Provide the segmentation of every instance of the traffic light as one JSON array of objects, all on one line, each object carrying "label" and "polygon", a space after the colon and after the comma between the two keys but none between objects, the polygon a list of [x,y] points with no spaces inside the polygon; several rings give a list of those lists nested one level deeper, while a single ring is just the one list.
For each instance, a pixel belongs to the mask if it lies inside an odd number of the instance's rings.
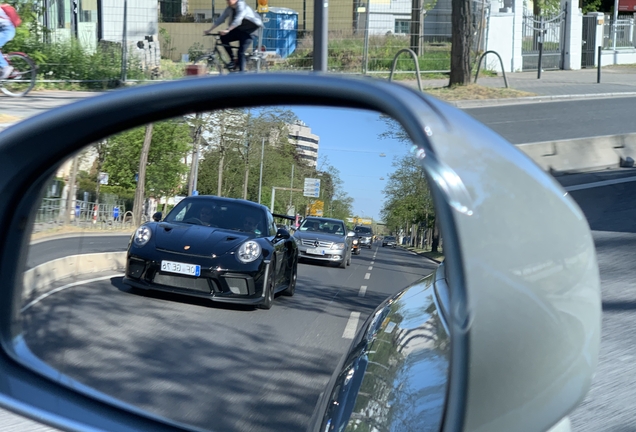
[{"label": "traffic light", "polygon": [[258,13],[265,13],[269,11],[268,4],[268,0],[258,0],[258,7],[257,9]]}]

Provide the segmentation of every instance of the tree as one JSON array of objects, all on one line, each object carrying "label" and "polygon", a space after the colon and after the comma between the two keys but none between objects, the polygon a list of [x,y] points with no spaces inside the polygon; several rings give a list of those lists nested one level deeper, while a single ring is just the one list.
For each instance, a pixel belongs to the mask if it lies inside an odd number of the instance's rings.
[{"label": "tree", "polygon": [[460,85],[466,85],[470,83],[471,69],[470,60],[472,37],[472,21],[471,0],[452,0],[451,4],[452,8],[452,13],[451,62],[450,77],[449,86]]},{"label": "tree", "polygon": [[[152,130],[152,136],[147,160],[144,198],[148,196],[160,197],[173,195],[185,182],[187,167],[184,161],[191,147],[190,128],[183,120],[168,120],[155,123]],[[109,172],[109,185],[120,187],[126,190],[135,190],[137,185],[136,177],[139,172],[139,164],[146,132],[146,127],[140,127],[120,133],[109,138],[102,171]]]}]

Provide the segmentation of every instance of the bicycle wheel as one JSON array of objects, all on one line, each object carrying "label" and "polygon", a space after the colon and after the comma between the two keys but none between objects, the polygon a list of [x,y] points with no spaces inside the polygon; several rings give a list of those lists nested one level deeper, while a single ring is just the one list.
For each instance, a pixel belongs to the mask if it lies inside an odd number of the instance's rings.
[{"label": "bicycle wheel", "polygon": [[14,69],[7,79],[0,81],[0,90],[7,95],[16,97],[25,96],[28,92],[32,90],[35,85],[37,73],[37,68],[34,62],[27,56],[21,53],[8,53],[6,56],[10,64]]}]

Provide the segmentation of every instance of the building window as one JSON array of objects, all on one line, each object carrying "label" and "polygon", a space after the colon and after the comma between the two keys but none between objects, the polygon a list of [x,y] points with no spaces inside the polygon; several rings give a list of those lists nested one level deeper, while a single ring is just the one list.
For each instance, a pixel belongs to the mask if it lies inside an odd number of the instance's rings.
[{"label": "building window", "polygon": [[289,134],[288,137],[288,138],[293,139],[299,141],[303,141],[312,143],[317,144],[319,144],[318,140],[302,136],[293,135]]},{"label": "building window", "polygon": [[397,19],[395,20],[394,33],[397,34],[409,34],[410,30],[410,21],[408,20],[401,20]]}]

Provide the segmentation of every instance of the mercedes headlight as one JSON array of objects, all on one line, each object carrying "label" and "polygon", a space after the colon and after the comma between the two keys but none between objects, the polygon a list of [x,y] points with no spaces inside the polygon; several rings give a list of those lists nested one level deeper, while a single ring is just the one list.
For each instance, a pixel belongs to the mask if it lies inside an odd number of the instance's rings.
[{"label": "mercedes headlight", "polygon": [[143,247],[150,239],[152,235],[151,229],[147,225],[142,225],[135,231],[134,238],[134,244],[139,247]]},{"label": "mercedes headlight", "polygon": [[238,251],[237,256],[238,260],[243,263],[249,263],[254,261],[260,257],[262,251],[261,247],[257,242],[253,241],[247,241],[241,245]]},{"label": "mercedes headlight", "polygon": [[345,248],[345,243],[334,243],[331,247],[331,249],[340,250]]}]

